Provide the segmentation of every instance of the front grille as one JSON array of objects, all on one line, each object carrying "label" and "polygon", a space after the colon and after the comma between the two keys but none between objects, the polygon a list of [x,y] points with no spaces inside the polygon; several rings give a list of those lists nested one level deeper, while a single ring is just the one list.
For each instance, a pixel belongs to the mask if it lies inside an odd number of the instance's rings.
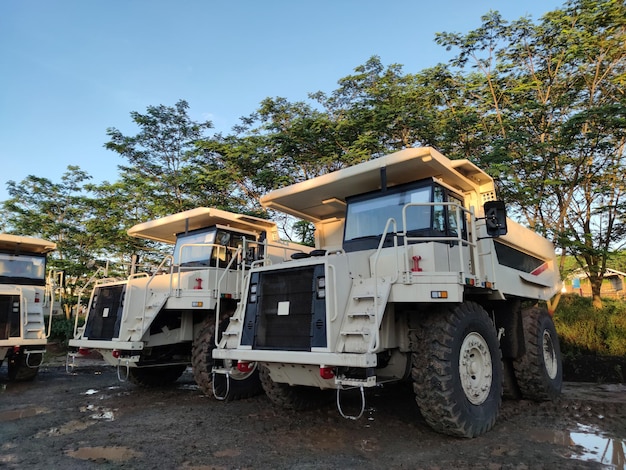
[{"label": "front grille", "polygon": [[317,296],[316,286],[317,278],[324,275],[324,264],[256,273],[251,282],[257,285],[256,300],[249,296],[244,325],[244,332],[242,344],[251,344],[257,349],[308,351],[313,347],[326,345],[325,318],[325,300]]},{"label": "front grille", "polygon": [[84,336],[93,340],[110,340],[119,336],[119,329],[122,316],[125,288],[125,284],[120,285],[106,286],[102,286],[95,289],[94,296],[91,303],[91,307],[85,328]]}]

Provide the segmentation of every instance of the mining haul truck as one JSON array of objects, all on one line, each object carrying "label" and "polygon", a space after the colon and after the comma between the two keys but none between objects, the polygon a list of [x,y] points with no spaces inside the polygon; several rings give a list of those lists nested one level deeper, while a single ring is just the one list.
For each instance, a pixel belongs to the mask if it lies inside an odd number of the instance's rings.
[{"label": "mining haul truck", "polygon": [[[4,234],[0,234],[0,366],[6,358],[8,362],[8,376],[10,380],[23,381],[34,379],[43,360],[51,325],[53,301],[53,291],[47,283],[46,270],[46,258],[48,253],[56,249],[55,243],[37,238]],[[48,316],[48,323],[46,327],[46,312]]]},{"label": "mining haul truck", "polygon": [[432,148],[410,148],[270,192],[259,200],[263,206],[315,224],[316,249],[282,264],[254,267],[249,274],[242,300],[213,353],[215,373],[235,378],[238,371],[258,367],[264,391],[275,404],[297,410],[319,406],[334,396],[341,415],[355,419],[361,416],[366,406],[366,390],[392,382],[412,381],[418,407],[428,424],[440,433],[473,438],[494,427],[504,391],[514,397],[541,400],[553,399],[561,393],[562,373],[560,350],[552,316],[561,286],[553,245],[541,236],[507,218],[504,204],[496,199],[493,178],[467,160],[450,160]]},{"label": "mining haul truck", "polygon": [[276,224],[271,221],[211,208],[201,207],[136,225],[127,231],[131,236],[174,245],[173,255],[168,255],[152,273],[133,273],[125,280],[103,279],[96,282],[88,305],[84,326],[76,326],[74,337],[69,343],[71,367],[77,354],[91,350],[97,350],[107,363],[117,367],[119,379],[145,386],[159,386],[175,382],[191,363],[198,387],[207,395],[225,396],[227,384],[230,398],[239,398],[262,392],[257,369],[252,369],[232,375],[228,385],[222,375],[213,381],[211,351],[215,343],[216,325],[225,324],[234,311],[242,291],[245,277],[251,266],[280,262],[290,259],[290,254],[312,250],[304,246],[279,240]]}]

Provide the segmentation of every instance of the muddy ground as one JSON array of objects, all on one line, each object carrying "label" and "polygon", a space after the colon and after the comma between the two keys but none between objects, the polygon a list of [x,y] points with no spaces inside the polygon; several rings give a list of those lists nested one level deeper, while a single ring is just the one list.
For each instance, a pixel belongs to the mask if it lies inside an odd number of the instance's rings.
[{"label": "muddy ground", "polygon": [[626,437],[626,385],[565,382],[562,397],[555,403],[537,403],[526,401],[504,401],[498,422],[492,431],[476,439],[459,439],[437,434],[421,418],[409,386],[392,386],[368,392],[366,412],[360,420],[345,420],[333,406],[311,412],[293,413],[273,407],[265,396],[227,404],[204,396],[198,390],[188,370],[173,386],[163,389],[141,389],[129,383],[120,383],[114,369],[94,358],[78,359],[74,374],[68,374],[59,357],[42,366],[38,377],[30,383],[9,383],[6,379],[6,364],[0,370],[0,468],[31,469],[178,469],[182,470],[288,468],[360,469],[488,469],[623,468]]}]

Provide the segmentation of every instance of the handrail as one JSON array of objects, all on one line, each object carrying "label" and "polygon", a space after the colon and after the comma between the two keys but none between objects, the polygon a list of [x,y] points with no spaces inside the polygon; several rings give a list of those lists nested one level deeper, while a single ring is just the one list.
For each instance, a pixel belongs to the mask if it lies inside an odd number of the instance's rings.
[{"label": "handrail", "polygon": [[[445,242],[455,242],[462,246],[466,246],[470,248],[473,254],[472,258],[476,259],[477,243],[472,239],[476,236],[472,226],[471,233],[468,233],[468,239],[463,239],[463,221],[460,214],[465,213],[471,215],[471,223],[473,223],[473,211],[465,208],[455,202],[447,202],[411,203],[406,204],[402,210],[402,215],[403,231],[398,234],[403,237],[405,249],[408,245],[408,241]],[[421,207],[424,206],[445,206],[454,207],[457,221],[457,236],[449,237],[434,237],[436,236],[425,237],[421,236],[417,237],[411,237],[407,235],[407,217],[406,213],[408,207]],[[464,262],[463,251],[459,249],[459,256],[460,268],[464,269]],[[474,276],[479,276],[478,262],[472,264]],[[405,272],[409,272],[408,257],[404,257],[405,264],[404,268]]]},{"label": "handrail", "polygon": [[[404,264],[403,268],[405,273],[409,272],[409,260],[407,252],[410,241],[454,242],[458,243],[459,247],[466,246],[470,249],[470,257],[472,261],[470,265],[471,273],[479,279],[481,275],[480,268],[477,258],[477,244],[475,239],[476,235],[474,223],[473,210],[464,208],[456,202],[436,202],[408,203],[402,207],[402,231],[398,233],[396,220],[392,218],[388,219],[374,255],[372,266],[374,283],[374,312],[376,323],[376,327],[368,348],[368,352],[372,352],[378,347],[380,340],[379,322],[381,319],[379,314],[378,283],[378,263],[391,224],[394,229],[393,245],[395,256],[395,277],[390,280],[392,284],[396,282],[400,274],[398,260],[399,255],[398,236],[402,236],[404,251]],[[457,236],[437,237],[432,236],[426,237],[411,237],[407,235],[407,208],[412,207],[423,207],[446,206],[454,208],[457,228]],[[466,240],[463,236],[463,221],[462,217],[464,213],[470,215],[470,229]],[[461,272],[465,269],[465,261],[463,250],[459,249],[458,254]]]},{"label": "handrail", "polygon": [[[100,266],[95,272],[81,288],[78,293],[77,300],[75,308],[75,317],[73,333],[73,337],[75,337],[77,332],[78,325],[79,309],[81,302],[82,295],[88,286],[95,280],[97,285],[96,277],[102,270],[107,276],[107,269]],[[89,312],[90,302],[91,304],[91,298],[90,300],[87,312]]]},{"label": "handrail", "polygon": [[379,256],[383,248],[386,237],[389,232],[389,226],[393,223],[394,232],[393,230],[394,249],[396,265],[396,277],[391,281],[392,283],[396,281],[398,276],[398,258],[397,254],[398,250],[397,239],[397,221],[393,218],[389,218],[386,223],[383,233],[381,236],[374,258],[373,263],[374,292],[374,304],[375,332],[368,348],[368,352],[374,351],[378,346],[380,342],[380,333],[379,322],[383,318],[379,319],[378,306],[379,301],[378,296],[378,277],[377,272]]},{"label": "handrail", "polygon": [[[145,314],[147,302],[148,293],[148,289],[150,285],[155,278],[159,274],[161,270],[168,260],[171,260],[173,263],[173,255],[166,255],[158,266],[154,271],[148,280],[145,287],[143,307],[141,310],[141,319],[142,335],[145,327]],[[126,302],[130,305],[130,300],[132,289],[128,289],[126,295]],[[143,274],[141,273],[136,273],[130,275],[128,279],[132,279],[136,277],[143,277],[136,274]],[[171,284],[171,280],[172,276],[170,276],[170,295],[172,289]],[[172,265],[170,265],[170,275],[172,272]]]},{"label": "handrail", "polygon": [[[215,285],[215,292],[217,297],[215,311],[215,328],[216,340],[217,336],[220,322],[219,320],[221,307],[221,285],[224,280],[229,273],[232,265],[237,259],[239,255],[243,252],[243,246],[239,246],[232,255],[230,261],[224,269],[224,271],[219,278],[216,278]],[[238,262],[237,265],[236,274],[237,278],[236,283],[239,283],[239,276],[238,272],[241,266]],[[244,247],[245,245],[245,237],[244,239]],[[239,289],[239,285],[235,286]],[[227,248],[232,248],[230,247],[224,247]]]},{"label": "handrail", "polygon": [[[49,313],[48,326],[46,331],[45,332],[45,336],[47,340],[50,337],[51,333],[52,318],[54,309],[54,294],[55,290],[51,285],[50,291],[49,289],[50,295],[50,306]],[[46,289],[44,291],[44,296],[45,298],[45,293],[49,291]],[[45,306],[45,301],[44,304]]]}]

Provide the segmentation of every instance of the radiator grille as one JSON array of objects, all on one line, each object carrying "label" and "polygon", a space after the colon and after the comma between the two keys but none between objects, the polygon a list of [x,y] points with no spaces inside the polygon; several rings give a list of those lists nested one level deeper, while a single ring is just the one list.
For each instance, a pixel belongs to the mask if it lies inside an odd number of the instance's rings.
[{"label": "radiator grille", "polygon": [[7,339],[10,337],[20,337],[20,295],[2,295],[0,298],[0,339]]},{"label": "radiator grille", "polygon": [[244,339],[242,344],[252,344],[255,349],[268,349],[302,351],[310,351],[312,347],[326,345],[325,299],[319,297],[316,288],[318,278],[323,276],[324,264],[255,273],[252,282],[256,284],[257,294],[254,301],[249,298],[244,325]]},{"label": "radiator grille", "polygon": [[[261,348],[300,350],[309,350],[310,346],[313,290],[313,266],[305,268],[263,273],[260,278],[259,314],[259,321],[257,328],[256,347]],[[279,304],[288,305],[288,315],[278,315]]]},{"label": "radiator grille", "polygon": [[85,337],[95,340],[110,340],[119,336],[120,322],[122,318],[123,302],[126,284],[120,285],[98,287],[95,292],[92,300],[91,307],[85,328]]}]

